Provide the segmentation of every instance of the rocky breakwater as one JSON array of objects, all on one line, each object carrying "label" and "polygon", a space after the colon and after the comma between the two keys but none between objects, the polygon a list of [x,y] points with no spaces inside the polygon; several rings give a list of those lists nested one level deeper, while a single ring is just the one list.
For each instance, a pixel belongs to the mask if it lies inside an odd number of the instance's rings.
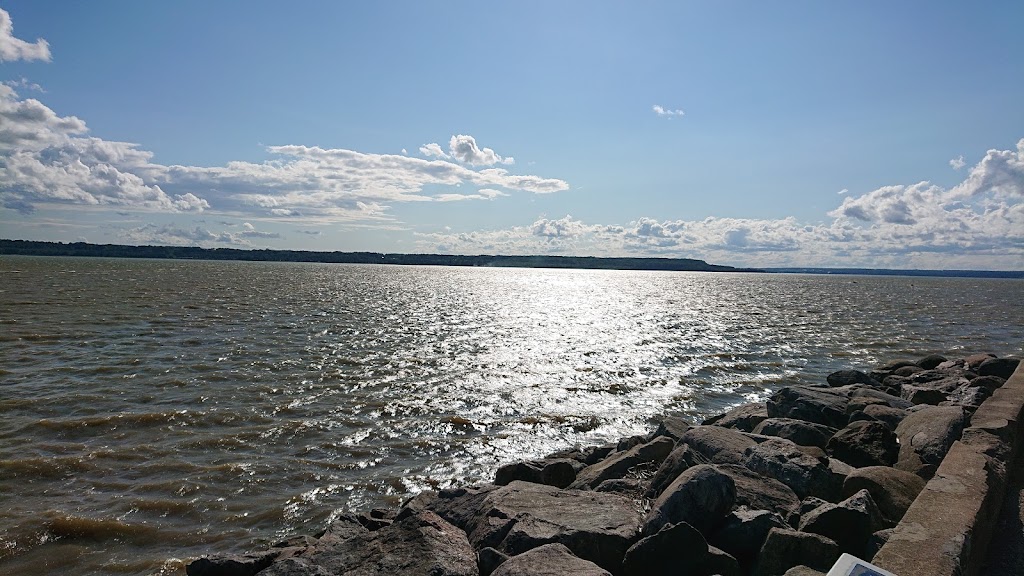
[{"label": "rocky breakwater", "polygon": [[821,385],[784,387],[763,403],[746,404],[695,426],[679,417],[665,417],[654,432],[608,445],[565,450],[539,460],[512,463],[499,469],[492,484],[421,493],[398,509],[339,516],[322,534],[292,538],[264,551],[241,556],[216,556],[197,559],[187,566],[189,576],[410,575],[456,576],[601,575],[823,575],[843,551],[869,560],[881,548],[981,404],[1016,368],[1018,361],[979,355],[951,360],[941,356],[891,363],[867,372],[846,370],[830,374]]}]

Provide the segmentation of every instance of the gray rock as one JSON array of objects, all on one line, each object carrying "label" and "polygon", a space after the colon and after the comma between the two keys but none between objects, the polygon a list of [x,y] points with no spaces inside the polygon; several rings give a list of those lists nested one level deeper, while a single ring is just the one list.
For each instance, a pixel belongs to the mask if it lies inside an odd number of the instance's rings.
[{"label": "gray rock", "polygon": [[915,404],[937,405],[947,399],[949,393],[941,389],[937,388],[907,384],[902,386],[901,391],[902,397]]},{"label": "gray rock", "polygon": [[969,356],[963,359],[963,365],[970,369],[979,369],[981,364],[990,359],[995,359],[996,355],[989,353],[982,353]]},{"label": "gray rock", "polygon": [[979,376],[979,377],[971,381],[971,386],[976,386],[985,388],[991,391],[993,391],[1003,386],[1006,380],[1006,379],[995,376]]},{"label": "gray rock", "polygon": [[737,559],[724,551],[709,545],[707,557],[699,569],[699,574],[707,574],[721,576],[743,576],[743,571]]},{"label": "gray rock", "polygon": [[291,557],[276,561],[267,568],[259,572],[259,576],[334,576],[327,569],[321,566],[314,564],[310,559],[301,557]]},{"label": "gray rock", "polygon": [[684,522],[707,534],[732,508],[736,495],[736,487],[732,478],[711,465],[698,465],[685,470],[655,501],[643,524],[643,534],[650,535],[657,533],[663,526]]},{"label": "gray rock", "polygon": [[827,462],[804,453],[797,445],[787,440],[774,438],[749,448],[746,453],[743,464],[755,472],[766,475],[777,480],[790,487],[800,499],[812,495],[831,500],[838,491],[835,486]]},{"label": "gray rock", "polygon": [[818,508],[823,505],[828,504],[827,500],[811,496],[806,498],[801,502],[800,509],[800,513],[801,517]]},{"label": "gray rock", "polygon": [[311,563],[323,568],[332,574],[343,573],[364,576],[388,576],[432,574],[438,576],[476,576],[478,572],[476,556],[464,532],[429,510],[408,516],[376,531],[358,535],[326,548],[317,546],[308,559]]},{"label": "gray rock", "polygon": [[754,440],[737,431],[715,425],[713,426],[700,426],[692,428],[683,435],[681,442],[688,445],[713,463],[727,463],[738,464],[743,462],[745,450],[749,447],[757,444]]},{"label": "gray rock", "polygon": [[853,389],[850,394],[847,409],[848,414],[858,410],[861,410],[868,405],[875,404],[880,404],[895,408],[904,409],[910,408],[913,404],[902,398],[878,389],[865,386],[858,386]]},{"label": "gray rock", "polygon": [[904,366],[894,371],[893,374],[899,376],[911,376],[914,374],[924,371],[925,369],[918,366]]},{"label": "gray rock", "polygon": [[871,562],[874,557],[882,547],[886,544],[896,528],[887,528],[873,533],[866,544],[862,557],[866,561]]},{"label": "gray rock", "polygon": [[814,569],[803,565],[799,565],[791,568],[786,571],[783,576],[826,576],[826,573]]},{"label": "gray rock", "polygon": [[477,552],[477,562],[480,576],[489,576],[502,564],[511,557],[491,547],[486,547]]},{"label": "gray rock", "polygon": [[685,522],[674,524],[667,524],[655,533],[640,540],[627,551],[622,566],[622,573],[626,576],[702,576],[702,566],[706,560],[709,552],[708,544],[700,532]]},{"label": "gray rock", "polygon": [[663,462],[655,474],[645,495],[649,498],[657,498],[664,490],[670,484],[685,470],[696,465],[709,463],[710,460],[686,444],[680,442]]},{"label": "gray rock", "polygon": [[517,480],[549,485],[564,488],[569,486],[576,479],[577,471],[583,468],[578,461],[566,458],[547,459],[528,461],[521,461],[505,465],[498,469],[495,476],[495,484],[501,486]]},{"label": "gray rock", "polygon": [[899,452],[899,447],[896,434],[887,425],[880,422],[868,421],[856,421],[849,424],[829,439],[825,450],[832,456],[854,467],[877,466],[875,465],[889,466],[896,462]]},{"label": "gray rock", "polygon": [[659,437],[650,442],[635,446],[623,452],[614,454],[599,463],[587,467],[577,473],[575,481],[570,484],[571,488],[579,489],[584,488],[593,488],[605,481],[611,479],[624,478],[632,469],[642,465],[649,465],[656,469],[674,448],[675,444],[671,438],[665,437]]},{"label": "gray rock", "polygon": [[268,551],[263,553],[243,555],[217,555],[198,558],[187,565],[186,572],[187,576],[251,576],[268,567],[278,557],[279,551]]},{"label": "gray rock", "polygon": [[779,514],[787,523],[799,514],[800,500],[791,488],[775,479],[755,472],[741,465],[717,465],[716,468],[721,472],[728,475],[733,479],[736,490],[735,506],[744,506],[752,510],[770,510]]},{"label": "gray rock", "polygon": [[852,414],[850,418],[851,422],[861,420],[878,421],[887,425],[890,429],[894,430],[908,413],[906,410],[901,409],[879,404],[866,405],[863,410]]},{"label": "gray rock", "polygon": [[752,572],[752,576],[776,576],[784,573],[790,568],[801,565],[827,572],[840,556],[839,548],[834,541],[819,535],[778,528],[773,528],[768,535]]},{"label": "gray rock", "polygon": [[515,555],[548,543],[560,543],[569,548],[576,556],[595,563],[607,570],[617,570],[626,551],[637,536],[641,520],[641,516],[633,501],[616,494],[563,489],[537,484],[515,481],[506,486],[489,492],[476,510],[467,530],[475,547],[491,546],[506,554]]},{"label": "gray rock", "polygon": [[848,397],[838,389],[830,389],[812,388],[800,386],[790,386],[782,389],[770,397],[766,404],[768,416],[774,418],[792,418],[816,423],[835,428],[841,428],[847,423],[846,410],[848,402]]},{"label": "gray rock", "polygon": [[815,446],[824,448],[829,439],[837,430],[824,425],[787,418],[770,418],[763,421],[754,429],[752,433],[783,438],[804,446]]},{"label": "gray rock", "polygon": [[962,407],[954,406],[930,407],[930,406],[908,415],[895,430],[900,442],[900,450],[896,468],[917,474],[926,480],[930,478],[954,442],[959,439],[967,421],[966,414]]},{"label": "gray rock", "polygon": [[662,436],[668,437],[677,442],[681,439],[682,435],[692,427],[690,423],[681,417],[675,416],[667,416],[661,420],[654,434],[655,437]]},{"label": "gray rock", "polygon": [[1014,358],[991,358],[978,365],[978,376],[994,376],[1007,380],[1014,373],[1021,361]]},{"label": "gray rock", "polygon": [[365,526],[360,522],[356,516],[346,514],[338,517],[332,521],[325,532],[319,539],[318,544],[324,546],[330,546],[347,539],[368,532]]},{"label": "gray rock", "polygon": [[756,425],[768,417],[765,404],[763,403],[750,403],[736,407],[721,415],[706,420],[701,424],[706,425],[713,425],[740,430],[746,432],[751,432]]},{"label": "gray rock", "polygon": [[992,395],[992,390],[988,388],[979,386],[974,386],[974,380],[971,384],[963,386],[947,396],[947,402],[939,405],[954,405],[961,406],[972,412],[979,408],[984,401]]},{"label": "gray rock", "polygon": [[434,512],[446,520],[468,533],[472,530],[476,523],[478,517],[482,514],[488,494],[500,488],[493,485],[485,485],[476,487],[445,489],[440,491],[426,502],[414,505],[416,498],[409,502],[398,515],[398,519],[402,519],[406,515],[413,515],[419,512],[421,507]]},{"label": "gray rock", "polygon": [[587,576],[611,576],[610,572],[605,570],[593,563],[573,555],[571,551],[564,545],[555,543],[540,546],[510,558],[499,566],[491,576],[562,576],[566,575]]},{"label": "gray rock", "polygon": [[830,374],[825,378],[830,386],[835,387],[857,384],[877,385],[881,384],[866,373],[855,370],[841,370]]},{"label": "gray rock", "polygon": [[637,435],[629,437],[623,438],[619,440],[616,446],[616,452],[624,452],[636,446],[646,443],[648,440],[647,436],[643,435]]},{"label": "gray rock", "polygon": [[632,478],[607,479],[597,486],[593,491],[602,492],[615,493],[634,498],[639,498],[645,491],[645,485],[641,480]]},{"label": "gray rock", "polygon": [[843,485],[842,497],[849,497],[861,490],[867,490],[887,522],[894,525],[899,522],[925,485],[925,481],[915,474],[886,466],[876,466],[857,469],[847,477]]},{"label": "gray rock", "polygon": [[739,507],[726,516],[720,528],[713,533],[709,539],[712,544],[735,557],[743,565],[749,565],[756,557],[772,528],[788,528],[787,522],[778,513],[767,510],[752,510],[745,507]]},{"label": "gray rock", "polygon": [[927,370],[934,369],[940,364],[947,361],[946,357],[937,354],[933,354],[924,357],[916,362],[917,366]]},{"label": "gray rock", "polygon": [[881,514],[867,490],[862,490],[838,504],[825,504],[808,513],[802,517],[799,526],[800,531],[818,534],[834,541],[839,547],[841,551],[855,555],[862,553],[871,534],[886,527]]}]

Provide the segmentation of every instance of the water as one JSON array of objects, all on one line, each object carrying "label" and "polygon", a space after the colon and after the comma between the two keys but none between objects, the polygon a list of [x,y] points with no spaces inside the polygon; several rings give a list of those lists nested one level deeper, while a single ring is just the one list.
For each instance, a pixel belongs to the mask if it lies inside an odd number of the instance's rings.
[{"label": "water", "polygon": [[321,530],[333,511],[396,505],[417,491],[490,479],[499,463],[649,431],[653,418],[679,412],[696,420],[744,401],[761,399],[782,385],[820,381],[831,371],[935,352],[1021,355],[1024,341],[1024,282],[1009,280],[420,267],[63,258],[0,257],[0,573],[180,574],[187,559],[207,552],[239,552],[266,545],[286,535]]}]

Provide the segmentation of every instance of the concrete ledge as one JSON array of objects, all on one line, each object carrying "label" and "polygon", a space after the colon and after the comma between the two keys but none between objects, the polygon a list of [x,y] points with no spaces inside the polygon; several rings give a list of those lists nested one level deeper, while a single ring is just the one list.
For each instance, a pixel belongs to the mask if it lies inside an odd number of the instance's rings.
[{"label": "concrete ledge", "polygon": [[979,407],[960,440],[953,445],[933,477],[911,506],[887,543],[871,561],[875,564],[900,576],[972,576],[979,574],[1006,493],[1008,471],[1021,462],[1024,428],[1024,363],[1021,363],[1008,381]]}]

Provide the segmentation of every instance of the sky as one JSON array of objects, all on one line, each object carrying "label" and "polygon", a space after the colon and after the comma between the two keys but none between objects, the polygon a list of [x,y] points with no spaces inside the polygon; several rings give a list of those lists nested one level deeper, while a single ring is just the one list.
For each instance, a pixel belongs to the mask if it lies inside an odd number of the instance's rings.
[{"label": "sky", "polygon": [[976,3],[933,1],[636,2],[566,1],[552,2],[110,1],[0,0],[0,238],[70,242],[418,253],[687,257],[726,265],[1024,270],[1024,4],[1016,0]]}]

